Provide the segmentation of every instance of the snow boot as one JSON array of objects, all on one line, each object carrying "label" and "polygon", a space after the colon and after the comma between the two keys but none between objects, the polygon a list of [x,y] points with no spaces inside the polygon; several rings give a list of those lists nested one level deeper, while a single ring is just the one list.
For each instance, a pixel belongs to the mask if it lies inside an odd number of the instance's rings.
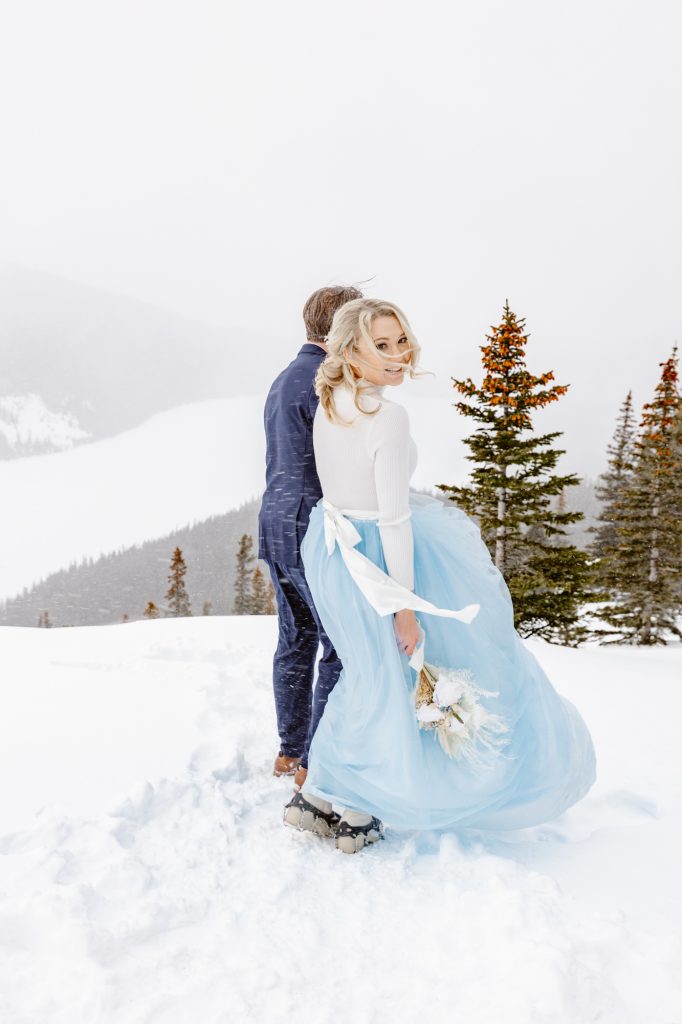
[{"label": "snow boot", "polygon": [[324,805],[329,807],[328,811],[305,798],[302,793],[298,791],[285,807],[283,818],[284,824],[302,831],[309,831],[324,837],[332,837],[338,827],[340,816],[331,810],[331,805]]},{"label": "snow boot", "polygon": [[[345,812],[340,821],[336,831],[336,848],[346,854],[354,854],[362,850],[365,845],[374,843],[384,838],[384,830],[382,822],[378,818],[371,816]],[[352,818],[361,819],[368,819],[364,823],[352,824]]]}]

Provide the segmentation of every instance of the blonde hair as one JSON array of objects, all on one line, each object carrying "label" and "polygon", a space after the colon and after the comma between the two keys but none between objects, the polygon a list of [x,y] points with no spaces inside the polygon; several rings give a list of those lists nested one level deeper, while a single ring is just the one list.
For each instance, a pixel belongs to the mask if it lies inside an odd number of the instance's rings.
[{"label": "blonde hair", "polygon": [[403,312],[393,303],[383,300],[361,297],[347,302],[338,308],[333,317],[327,340],[327,355],[320,365],[315,378],[314,386],[324,412],[331,422],[348,424],[336,412],[333,397],[333,389],[344,384],[352,391],[354,403],[359,412],[373,416],[379,411],[380,405],[370,410],[360,404],[363,392],[372,387],[363,377],[357,377],[349,364],[349,356],[358,366],[371,366],[363,358],[359,350],[360,338],[368,343],[389,366],[396,362],[395,357],[387,357],[377,349],[371,334],[371,325],[379,316],[392,316],[398,321],[409,343],[409,349],[404,350],[399,357],[401,362],[406,351],[410,353],[410,362],[406,365],[407,372],[411,378],[422,375],[416,369],[421,349]]}]

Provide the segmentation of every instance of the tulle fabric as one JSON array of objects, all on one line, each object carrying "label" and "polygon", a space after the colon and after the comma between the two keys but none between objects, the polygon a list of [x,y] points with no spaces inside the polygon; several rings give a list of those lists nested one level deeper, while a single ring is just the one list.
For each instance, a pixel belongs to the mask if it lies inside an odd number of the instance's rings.
[{"label": "tulle fabric", "polygon": [[[505,719],[508,729],[501,751],[483,751],[475,767],[446,756],[432,732],[418,729],[412,698],[416,676],[396,642],[392,615],[379,616],[352,580],[337,546],[330,556],[325,545],[322,504],[314,506],[301,549],[306,577],[322,623],[344,666],[311,743],[306,791],[349,809],[371,813],[397,829],[513,829],[531,826],[554,818],[586,794],[595,779],[595,754],[589,731],[575,707],[555,691],[543,670],[514,629],[512,604],[507,586],[492,561],[475,523],[462,511],[427,496],[411,495],[415,592],[440,607],[456,609],[475,602],[482,607],[471,624],[419,612],[417,616],[426,633],[425,660],[447,668],[469,669],[478,685],[499,695],[483,699],[488,709]],[[349,516],[362,538],[357,548],[386,572],[378,522]]]}]

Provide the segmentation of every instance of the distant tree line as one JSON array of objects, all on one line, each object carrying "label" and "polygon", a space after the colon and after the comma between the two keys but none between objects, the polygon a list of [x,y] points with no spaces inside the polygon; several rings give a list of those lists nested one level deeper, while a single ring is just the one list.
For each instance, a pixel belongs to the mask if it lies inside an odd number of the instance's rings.
[{"label": "distant tree line", "polygon": [[[233,615],[276,615],[275,594],[271,581],[266,579],[259,565],[253,566],[253,537],[244,533],[240,538],[236,558],[236,573],[234,589]],[[181,548],[177,545],[172,553],[168,578],[168,587],[163,605],[149,599],[142,616],[147,619],[157,619],[163,617],[185,617],[192,616],[191,602],[185,584],[187,565]],[[50,628],[53,624],[50,619],[49,612],[46,610],[40,613],[37,625],[42,628]],[[213,601],[205,599],[202,606],[202,616],[213,614]],[[124,612],[121,622],[129,622],[129,614]]]},{"label": "distant tree line", "polygon": [[[255,557],[252,553],[253,539],[250,535],[244,534],[240,537],[236,558],[236,572],[234,590],[233,614],[271,615],[276,613],[273,587],[271,581],[266,581],[262,571],[258,565],[254,566]],[[188,569],[181,549],[176,546],[171,557],[170,572],[168,578],[169,586],[165,596],[165,604],[160,607],[150,599],[143,613],[145,618],[152,619],[162,617],[186,617],[192,615],[191,607],[184,580]],[[205,600],[202,607],[202,615],[212,615],[212,601]]]},{"label": "distant tree line", "polygon": [[[204,604],[208,602],[207,612],[218,615],[231,615],[234,598],[235,568],[234,553],[244,532],[256,536],[259,501],[254,499],[228,511],[177,529],[166,535],[95,557],[85,556],[37,581],[14,596],[0,601],[0,625],[35,626],[46,609],[51,626],[104,624],[122,621],[127,612],[131,621],[141,618],[150,597],[163,613],[171,553],[179,546],[189,569],[185,581],[193,615],[202,614]],[[259,563],[267,579],[268,574],[264,563]]]}]

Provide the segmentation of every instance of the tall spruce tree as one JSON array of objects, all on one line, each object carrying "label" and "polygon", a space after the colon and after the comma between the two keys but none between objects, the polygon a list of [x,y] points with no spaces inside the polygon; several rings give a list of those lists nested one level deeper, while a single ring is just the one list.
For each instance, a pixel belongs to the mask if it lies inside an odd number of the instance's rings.
[{"label": "tall spruce tree", "polygon": [[266,580],[260,567],[257,564],[252,574],[251,598],[252,608],[252,614],[256,614],[261,615],[266,613],[268,598]]},{"label": "tall spruce tree", "polygon": [[549,384],[555,378],[551,370],[536,377],[527,370],[525,352],[529,335],[524,332],[525,320],[517,318],[506,300],[501,323],[493,328],[481,350],[484,375],[480,387],[469,379],[452,379],[455,390],[470,401],[457,401],[454,408],[480,425],[465,441],[471,452],[466,458],[474,463],[469,486],[438,485],[454,502],[478,520],[482,535],[498,568],[504,576],[514,603],[515,626],[523,636],[538,635],[555,642],[577,643],[586,633],[579,623],[580,604],[588,597],[588,556],[565,541],[565,526],[581,519],[583,513],[552,507],[552,499],[581,481],[576,474],[559,475],[553,471],[563,450],[552,447],[561,431],[534,436],[531,413],[558,400],[569,387]]},{"label": "tall spruce tree", "polygon": [[634,449],[637,427],[630,390],[621,406],[612,440],[607,449],[608,469],[599,477],[595,493],[602,504],[597,519],[597,526],[590,528],[595,535],[590,549],[596,559],[595,574],[600,584],[609,592],[622,588],[624,582],[621,577],[622,565],[618,556],[619,548],[618,526],[622,519],[624,498],[628,487],[632,480]]},{"label": "tall spruce tree", "polygon": [[173,552],[171,563],[171,570],[168,578],[169,588],[166,594],[168,613],[171,617],[178,617],[191,616],[190,600],[186,590],[184,579],[187,569],[181,549],[177,546]]},{"label": "tall spruce tree", "polygon": [[[678,531],[682,530],[682,524],[681,520],[682,514],[682,397],[677,405],[672,430],[672,450],[674,463],[677,468],[672,476],[671,485],[671,506],[677,510],[677,519],[676,523]],[[679,604],[682,605],[682,568],[677,573],[677,584],[675,590]],[[682,559],[682,536],[678,541],[678,549]]]},{"label": "tall spruce tree", "polygon": [[249,534],[244,534],[240,537],[236,560],[236,570],[234,586],[234,594],[233,615],[253,614],[252,575],[253,571],[252,567],[255,557],[252,552],[253,540]]},{"label": "tall spruce tree", "polygon": [[612,556],[613,576],[616,586],[612,601],[600,607],[599,615],[612,629],[601,631],[603,641],[647,645],[665,644],[673,636],[682,639],[679,617],[682,613],[680,583],[682,575],[682,472],[677,350],[675,346],[671,358],[660,364],[662,371],[652,402],[644,404],[639,434],[635,441],[631,478],[624,492],[616,524],[616,546]]}]

